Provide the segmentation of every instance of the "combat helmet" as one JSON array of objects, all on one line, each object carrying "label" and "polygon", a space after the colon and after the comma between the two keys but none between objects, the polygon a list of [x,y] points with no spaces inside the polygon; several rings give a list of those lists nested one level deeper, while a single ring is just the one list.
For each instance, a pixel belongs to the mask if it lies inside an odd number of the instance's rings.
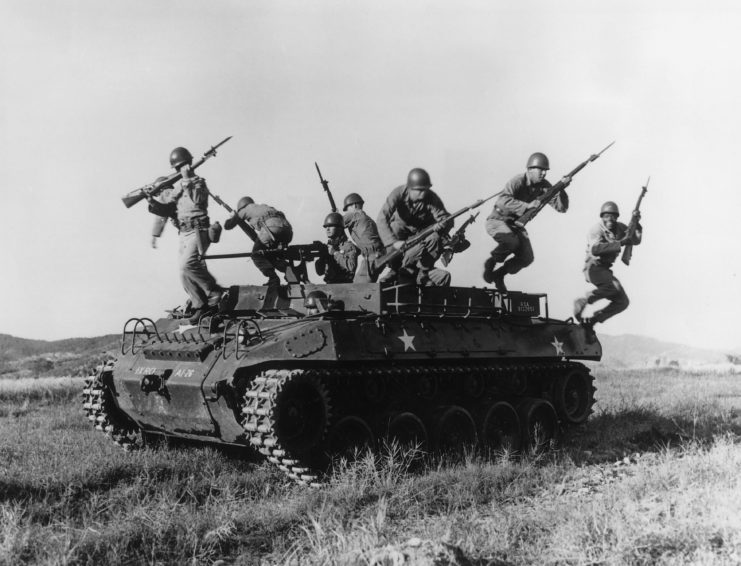
[{"label": "combat helmet", "polygon": [[330,212],[326,217],[324,221],[323,227],[328,227],[333,226],[337,227],[344,228],[344,224],[342,214],[335,212]]},{"label": "combat helmet", "polygon": [[535,167],[545,170],[549,170],[549,161],[546,155],[540,152],[532,153],[527,162],[527,169]]},{"label": "combat helmet", "polygon": [[173,168],[177,170],[184,164],[192,164],[193,158],[190,152],[186,148],[182,147],[177,147],[173,149],[170,155],[170,163]]},{"label": "combat helmet", "polygon": [[237,204],[237,211],[251,204],[254,204],[254,200],[250,197],[249,196],[245,196],[241,198],[240,199]]},{"label": "combat helmet", "polygon": [[602,206],[600,210],[600,217],[606,213],[612,213],[619,217],[619,210],[618,206],[615,202],[611,201],[606,201]]},{"label": "combat helmet", "polygon": [[419,168],[414,168],[409,172],[406,187],[409,189],[429,189],[432,185],[430,177],[426,170]]},{"label": "combat helmet", "polygon": [[347,210],[348,207],[354,204],[358,204],[363,205],[364,201],[360,195],[356,193],[349,193],[345,198],[343,204],[343,211]]}]

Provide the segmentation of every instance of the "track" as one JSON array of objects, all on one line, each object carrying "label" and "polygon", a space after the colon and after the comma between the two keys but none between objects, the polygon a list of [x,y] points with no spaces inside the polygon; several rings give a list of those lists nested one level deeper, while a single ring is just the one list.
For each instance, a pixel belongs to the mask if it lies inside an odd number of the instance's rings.
[{"label": "track", "polygon": [[268,369],[250,381],[244,394],[243,425],[250,443],[291,478],[303,484],[312,485],[318,482],[333,458],[349,454],[358,448],[372,448],[388,437],[423,449],[443,451],[473,445],[486,449],[544,449],[554,441],[562,427],[584,423],[591,413],[594,402],[593,377],[584,365],[573,362],[534,364],[406,366],[359,369]]}]

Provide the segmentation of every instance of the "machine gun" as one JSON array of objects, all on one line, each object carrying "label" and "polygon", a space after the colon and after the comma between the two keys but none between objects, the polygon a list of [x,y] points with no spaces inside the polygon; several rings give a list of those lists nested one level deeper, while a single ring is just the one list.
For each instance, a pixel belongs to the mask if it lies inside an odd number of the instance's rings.
[{"label": "machine gun", "polygon": [[328,181],[324,179],[318,165],[315,161],[315,166],[319,176],[321,184],[322,184],[323,188],[326,193],[330,203],[331,212],[337,212],[337,208],[331,192],[329,188]]},{"label": "machine gun", "polygon": [[[520,227],[523,227],[537,215],[558,193],[567,187],[560,179],[556,184],[550,187],[542,198],[538,199],[539,203],[538,206],[527,209],[514,223]],[[579,172],[589,163],[596,160],[599,156],[612,146],[615,142],[613,141],[600,152],[592,155],[565,176],[571,178]]]},{"label": "machine gun", "polygon": [[465,232],[468,226],[475,221],[480,212],[475,213],[477,214],[472,214],[456,231],[445,246],[441,258],[443,266],[447,267],[455,253],[459,253],[466,250],[471,244],[465,237]]},{"label": "machine gun", "polygon": [[[150,199],[160,193],[165,189],[171,187],[182,178],[181,172],[175,172],[160,182],[149,184],[130,192],[122,197],[122,201],[127,208],[130,208],[145,198]],[[229,136],[205,152],[201,158],[196,161],[191,165],[191,169],[194,170],[201,166],[206,161],[210,158],[216,155],[216,149],[230,140],[232,136]]]},{"label": "machine gun", "polygon": [[[638,226],[638,216],[636,213],[640,211],[641,202],[647,191],[647,187],[651,178],[649,176],[646,183],[642,188],[628,226],[626,237],[630,240],[634,237]],[[633,244],[627,244],[623,249],[621,260],[625,265],[629,265],[631,258],[632,258]]]},{"label": "machine gun", "polygon": [[325,257],[328,253],[326,244],[319,241],[315,241],[310,244],[303,244],[283,246],[272,249],[265,249],[249,252],[226,254],[205,255],[202,259],[248,258],[258,256],[269,258],[274,261],[278,261],[285,264],[285,279],[290,284],[309,282],[306,264],[320,258]]},{"label": "machine gun", "polygon": [[440,221],[429,226],[402,243],[401,247],[397,249],[393,249],[377,261],[376,268],[379,272],[388,264],[402,257],[405,252],[414,246],[423,241],[433,233],[441,231],[449,222],[468,211],[478,207],[499,194],[498,193],[484,199],[480,199],[471,205],[463,208]]}]

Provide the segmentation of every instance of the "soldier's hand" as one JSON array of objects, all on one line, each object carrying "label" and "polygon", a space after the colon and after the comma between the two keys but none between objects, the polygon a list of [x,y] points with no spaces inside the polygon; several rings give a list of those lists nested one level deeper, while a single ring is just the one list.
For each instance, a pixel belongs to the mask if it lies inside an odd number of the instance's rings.
[{"label": "soldier's hand", "polygon": [[153,236],[151,242],[151,244],[152,248],[156,249],[157,247],[157,242],[158,238],[157,236]]},{"label": "soldier's hand", "polygon": [[396,250],[401,249],[403,246],[405,242],[402,240],[398,240],[392,244],[393,248]]},{"label": "soldier's hand", "polygon": [[537,207],[540,205],[540,201],[536,199],[531,202],[527,204],[527,209],[532,209]]},{"label": "soldier's hand", "polygon": [[633,217],[637,219],[635,220],[640,220],[641,216],[641,214],[639,210],[634,210],[632,214]]},{"label": "soldier's hand", "polygon": [[632,242],[632,238],[629,237],[631,236],[625,235],[620,241],[619,239],[621,246],[625,246],[631,244]]},{"label": "soldier's hand", "polygon": [[571,182],[572,178],[568,176],[564,176],[563,178],[562,176],[561,182],[562,182],[564,186],[568,186]]}]

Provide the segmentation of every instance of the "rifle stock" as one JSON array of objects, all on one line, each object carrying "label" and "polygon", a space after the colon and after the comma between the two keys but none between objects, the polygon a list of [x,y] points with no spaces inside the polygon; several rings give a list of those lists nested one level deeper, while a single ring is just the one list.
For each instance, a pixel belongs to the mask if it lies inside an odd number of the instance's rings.
[{"label": "rifle stock", "polygon": [[[159,184],[150,184],[130,192],[123,196],[122,200],[126,208],[130,208],[145,198],[150,198],[156,196],[165,189],[171,187],[182,178],[182,174],[176,171]],[[191,165],[191,170],[194,170],[201,166],[206,160],[216,155],[216,149],[231,139],[231,135],[217,144],[213,146],[200,158]]]},{"label": "rifle stock", "polygon": [[[516,220],[516,225],[523,226],[533,219],[556,195],[559,192],[565,189],[565,185],[561,179],[557,183],[551,186],[539,201],[539,205],[527,210]],[[577,174],[589,163],[596,160],[599,156],[612,146],[615,142],[613,141],[600,152],[592,155],[586,160],[580,164],[565,176],[571,178]]]},{"label": "rifle stock", "polygon": [[376,268],[379,272],[387,265],[403,256],[405,252],[414,246],[423,241],[434,232],[442,230],[444,226],[454,219],[470,210],[478,207],[498,194],[498,193],[484,199],[480,199],[471,205],[463,208],[440,221],[433,224],[424,229],[413,237],[406,240],[400,248],[394,249],[378,260],[376,264]]},{"label": "rifle stock", "polygon": [[[629,265],[632,258],[633,244],[627,244],[623,249],[621,260],[625,265]],[[634,237],[637,229],[638,221],[636,216],[632,214],[626,235],[631,239]],[[635,207],[633,212],[639,212],[641,203],[642,200],[647,191],[647,187],[651,178],[649,177],[645,185],[643,186]]]}]

